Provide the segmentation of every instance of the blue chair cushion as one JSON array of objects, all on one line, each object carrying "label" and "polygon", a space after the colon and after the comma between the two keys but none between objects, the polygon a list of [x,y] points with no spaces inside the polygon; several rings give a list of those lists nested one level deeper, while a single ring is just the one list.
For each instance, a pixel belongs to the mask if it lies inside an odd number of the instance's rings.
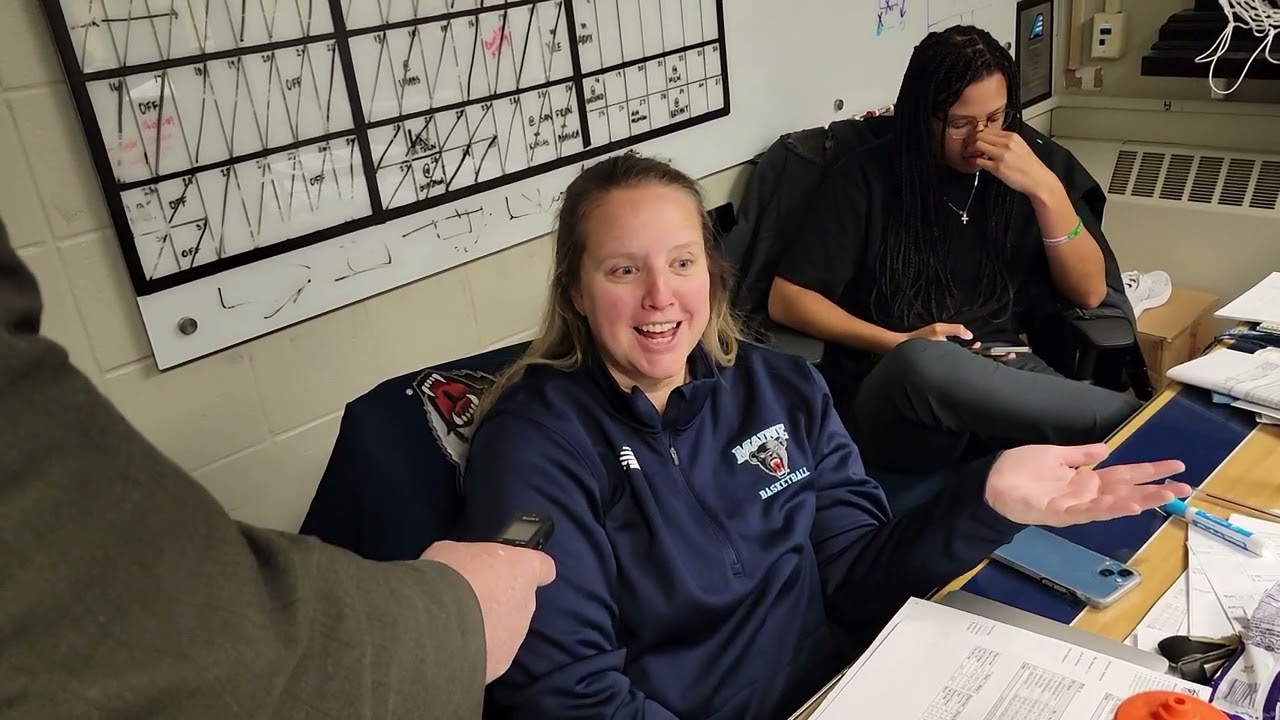
[{"label": "blue chair cushion", "polygon": [[347,404],[329,461],[299,531],[372,560],[389,561],[416,559],[430,543],[453,536],[461,506],[461,473],[473,427],[475,408],[497,374],[520,355],[528,343],[520,343],[409,373],[385,381]]}]

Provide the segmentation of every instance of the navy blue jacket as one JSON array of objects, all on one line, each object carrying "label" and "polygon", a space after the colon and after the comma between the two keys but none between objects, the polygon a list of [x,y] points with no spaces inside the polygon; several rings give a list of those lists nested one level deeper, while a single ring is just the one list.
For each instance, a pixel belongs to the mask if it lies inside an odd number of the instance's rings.
[{"label": "navy blue jacket", "polygon": [[511,669],[490,687],[490,702],[508,707],[517,718],[782,718],[847,665],[910,595],[923,595],[969,569],[1021,529],[986,506],[982,493],[990,461],[966,468],[936,499],[892,521],[880,486],[866,476],[857,449],[840,423],[822,378],[803,359],[746,344],[732,367],[716,369],[701,348],[690,356],[691,381],[672,392],[662,417],[638,388],[623,392],[597,359],[573,373],[535,366],[490,409],[473,438],[464,477],[464,535],[474,539],[493,538],[517,512],[551,515],[556,529],[546,549],[557,563],[558,580],[540,591],[531,630]]}]

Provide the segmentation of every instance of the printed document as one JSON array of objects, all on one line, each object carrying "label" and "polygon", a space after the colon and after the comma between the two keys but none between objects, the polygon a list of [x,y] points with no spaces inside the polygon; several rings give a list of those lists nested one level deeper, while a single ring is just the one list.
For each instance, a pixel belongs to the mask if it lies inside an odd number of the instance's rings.
[{"label": "printed document", "polygon": [[1243,400],[1236,400],[1230,405],[1255,413],[1255,420],[1260,423],[1269,424],[1280,424],[1280,409],[1267,406]]},{"label": "printed document", "polygon": [[1280,272],[1272,272],[1255,286],[1216,312],[1215,317],[1251,322],[1280,322]]},{"label": "printed document", "polygon": [[[1280,580],[1280,525],[1241,514],[1231,514],[1229,521],[1267,539],[1269,554],[1258,556],[1239,548],[1195,527],[1189,528],[1188,549],[1203,572],[1219,602],[1237,631],[1247,628],[1250,615],[1259,604],[1265,593]],[[1193,622],[1192,631],[1198,631]]]},{"label": "printed document", "polygon": [[1209,689],[1049,637],[935,603],[913,599],[904,606],[857,663],[853,664],[812,717],[816,720],[879,718],[918,718],[922,720],[1111,720],[1118,705],[1131,695],[1151,689],[1167,689],[1207,698]]},{"label": "printed document", "polygon": [[1166,373],[1168,378],[1185,384],[1203,388],[1241,400],[1248,401],[1272,409],[1280,409],[1280,359],[1270,352],[1251,354],[1226,348],[1209,353],[1171,368]]},{"label": "printed document", "polygon": [[1129,639],[1129,643],[1142,650],[1158,654],[1158,643],[1168,637],[1187,634],[1189,625],[1188,588],[1187,572],[1179,576],[1145,616],[1141,624],[1134,630]]},{"label": "printed document", "polygon": [[1224,638],[1238,632],[1238,627],[1229,614],[1216,593],[1207,573],[1195,550],[1188,545],[1188,635],[1215,638]]}]

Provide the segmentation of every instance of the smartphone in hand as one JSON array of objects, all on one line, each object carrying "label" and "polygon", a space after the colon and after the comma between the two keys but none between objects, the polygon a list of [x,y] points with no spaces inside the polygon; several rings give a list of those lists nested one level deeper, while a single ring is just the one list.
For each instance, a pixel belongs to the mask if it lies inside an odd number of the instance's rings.
[{"label": "smartphone in hand", "polygon": [[1015,345],[985,345],[978,350],[982,355],[990,357],[995,356],[1000,356],[1012,354],[1019,354],[1030,353],[1031,349],[1027,346]]}]

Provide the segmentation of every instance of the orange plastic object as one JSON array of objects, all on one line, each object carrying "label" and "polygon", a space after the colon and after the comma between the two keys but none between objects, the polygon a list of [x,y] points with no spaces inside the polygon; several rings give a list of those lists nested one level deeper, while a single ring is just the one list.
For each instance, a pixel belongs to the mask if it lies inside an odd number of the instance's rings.
[{"label": "orange plastic object", "polygon": [[1115,720],[1229,720],[1227,715],[1203,700],[1190,695],[1166,691],[1151,691],[1132,696],[1120,705],[1115,715]]}]

